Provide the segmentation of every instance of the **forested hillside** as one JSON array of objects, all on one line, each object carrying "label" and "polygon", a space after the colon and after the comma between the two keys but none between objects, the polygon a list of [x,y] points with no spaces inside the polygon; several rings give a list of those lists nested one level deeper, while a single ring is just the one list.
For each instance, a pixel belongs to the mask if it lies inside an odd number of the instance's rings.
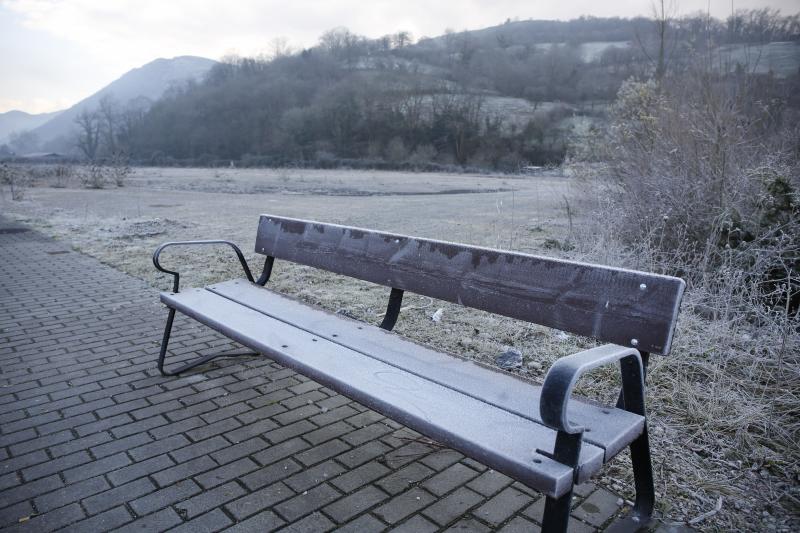
[{"label": "forested hillside", "polygon": [[[765,10],[742,12],[724,22],[699,16],[671,20],[582,18],[571,21],[508,21],[500,26],[415,40],[407,31],[371,40],[339,27],[324,34],[316,47],[292,53],[279,46],[271,57],[228,57],[214,67],[204,80],[170,92],[146,112],[126,117],[125,137],[120,143],[136,162],[158,164],[220,164],[232,161],[247,165],[379,166],[392,167],[467,166],[511,170],[524,166],[561,163],[571,144],[602,122],[608,104],[613,101],[623,81],[680,72],[699,57],[708,56],[723,77],[745,72],[759,73],[765,96],[790,94],[798,82],[800,23],[797,16],[787,17]],[[772,60],[773,52],[781,56],[773,69]],[[774,52],[775,41],[787,45]],[[90,135],[92,124],[86,124],[85,133]]]}]

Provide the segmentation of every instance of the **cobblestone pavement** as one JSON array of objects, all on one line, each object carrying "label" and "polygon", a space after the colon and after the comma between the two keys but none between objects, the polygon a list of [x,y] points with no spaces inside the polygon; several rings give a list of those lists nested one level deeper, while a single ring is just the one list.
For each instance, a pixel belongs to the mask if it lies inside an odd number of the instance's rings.
[{"label": "cobblestone pavement", "polygon": [[[525,487],[453,451],[442,448],[403,427],[263,357],[217,362],[202,372],[178,378],[162,378],[154,367],[166,313],[152,287],[41,235],[0,220],[0,529],[7,531],[159,531],[174,528],[181,531],[323,531],[337,528],[341,531],[538,531],[544,499]],[[618,496],[589,484],[579,487],[571,532],[593,531],[607,524],[619,510]],[[174,361],[231,348],[229,341],[185,318],[177,318],[171,343]]]}]

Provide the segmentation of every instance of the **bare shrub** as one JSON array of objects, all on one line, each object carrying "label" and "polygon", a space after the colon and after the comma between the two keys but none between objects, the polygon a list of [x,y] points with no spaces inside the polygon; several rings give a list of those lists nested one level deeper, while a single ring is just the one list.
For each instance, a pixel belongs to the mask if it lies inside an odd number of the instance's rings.
[{"label": "bare shrub", "polygon": [[17,167],[8,165],[4,163],[0,167],[0,183],[8,185],[11,195],[12,201],[20,201],[24,199],[26,191],[32,182],[32,176],[29,168],[25,167]]},{"label": "bare shrub", "polygon": [[81,183],[84,188],[91,189],[102,189],[111,183],[119,187],[123,187],[132,170],[127,157],[118,154],[111,157],[107,162],[92,162],[82,168],[79,173]]},{"label": "bare shrub", "polygon": [[[620,91],[608,147],[612,183],[605,193],[619,237],[626,243],[646,242],[667,269],[706,281],[716,276],[723,265],[738,265],[757,286],[761,295],[776,305],[786,300],[790,309],[796,312],[800,303],[800,265],[795,253],[800,244],[800,168],[794,150],[800,140],[800,127],[781,124],[782,104],[763,87],[743,79],[723,77],[702,70],[684,80],[658,87],[653,83],[626,83]],[[774,292],[782,283],[786,285],[782,297]],[[750,294],[741,311],[745,310],[754,294]]]},{"label": "bare shrub", "polygon": [[396,136],[391,139],[387,145],[386,150],[386,159],[391,162],[395,163],[399,163],[406,160],[409,154],[404,142],[402,138]]},{"label": "bare shrub", "polygon": [[108,182],[108,174],[105,168],[100,164],[92,162],[82,168],[79,175],[82,186],[88,189],[104,189]]},{"label": "bare shrub", "polygon": [[126,156],[122,154],[115,154],[108,163],[108,172],[110,176],[110,181],[113,181],[117,187],[124,187],[125,182],[132,172],[132,169]]},{"label": "bare shrub", "polygon": [[61,165],[56,165],[52,170],[52,178],[50,181],[50,186],[54,188],[66,188],[75,174],[73,165],[63,164]]},{"label": "bare shrub", "polygon": [[[666,429],[653,437],[655,454],[669,457],[667,499],[673,502],[672,518],[687,520],[712,507],[724,495],[726,504],[714,520],[716,528],[744,530],[762,530],[765,523],[747,522],[745,516],[791,515],[797,504],[796,466],[800,461],[800,280],[800,176],[797,152],[800,130],[780,94],[773,91],[768,79],[721,73],[701,66],[678,78],[665,78],[662,84],[627,82],[621,88],[603,148],[604,179],[587,180],[581,207],[593,209],[604,224],[593,226],[579,243],[584,253],[609,263],[680,275],[689,283],[672,358],[656,359],[648,377],[651,406]],[[583,168],[598,173],[598,165]]]}]

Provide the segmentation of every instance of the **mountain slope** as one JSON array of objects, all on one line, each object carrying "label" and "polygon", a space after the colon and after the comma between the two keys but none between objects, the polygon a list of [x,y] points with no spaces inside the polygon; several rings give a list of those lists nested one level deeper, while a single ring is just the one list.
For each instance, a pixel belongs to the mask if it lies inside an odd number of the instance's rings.
[{"label": "mountain slope", "polygon": [[60,111],[38,114],[31,114],[21,111],[13,110],[4,113],[0,113],[0,144],[5,143],[12,132],[20,132],[34,129],[44,124],[62,112]]},{"label": "mountain slope", "polygon": [[73,131],[75,118],[84,110],[95,110],[103,97],[110,95],[123,106],[132,100],[144,98],[153,101],[161,97],[166,90],[173,86],[182,84],[189,80],[200,80],[216,62],[210,59],[192,56],[182,56],[169,59],[157,59],[141,67],[132,70],[99,91],[81,101],[35,129],[34,132],[44,144],[62,138],[69,137]]}]

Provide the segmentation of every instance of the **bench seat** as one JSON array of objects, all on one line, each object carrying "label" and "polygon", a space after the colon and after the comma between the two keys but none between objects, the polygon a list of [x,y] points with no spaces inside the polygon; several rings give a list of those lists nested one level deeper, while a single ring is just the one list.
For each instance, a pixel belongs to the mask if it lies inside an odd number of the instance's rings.
[{"label": "bench seat", "polygon": [[418,345],[377,327],[334,314],[241,279],[176,293],[161,293],[161,300],[168,306],[277,361],[397,421],[469,456],[556,499],[571,490],[573,482],[584,482],[641,434],[645,425],[643,416],[586,400],[572,399],[568,409],[569,420],[587,427],[574,481],[572,469],[536,451],[553,451],[557,432],[542,424],[539,412],[540,387],[510,374]]}]

